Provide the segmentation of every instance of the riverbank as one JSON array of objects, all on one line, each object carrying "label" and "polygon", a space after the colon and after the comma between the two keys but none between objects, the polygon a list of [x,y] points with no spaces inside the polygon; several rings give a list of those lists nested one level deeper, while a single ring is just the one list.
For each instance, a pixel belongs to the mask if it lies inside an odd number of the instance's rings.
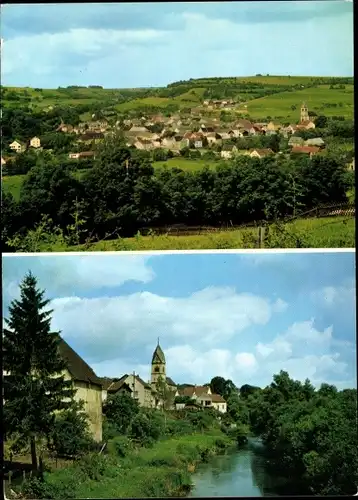
[{"label": "riverbank", "polygon": [[57,499],[80,498],[101,498],[170,497],[187,496],[192,486],[191,476],[199,463],[205,462],[217,454],[223,453],[237,444],[219,430],[212,430],[204,433],[195,433],[159,441],[150,448],[139,448],[130,450],[126,456],[115,456],[114,451],[104,456],[94,455],[86,457],[72,467],[52,472],[45,473],[45,483],[41,488],[41,492],[34,489],[25,495],[29,497]]}]

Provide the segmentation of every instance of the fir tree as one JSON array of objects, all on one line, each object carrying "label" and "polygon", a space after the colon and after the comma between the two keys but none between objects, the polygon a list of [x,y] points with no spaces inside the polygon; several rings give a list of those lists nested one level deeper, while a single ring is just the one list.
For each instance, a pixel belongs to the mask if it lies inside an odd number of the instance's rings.
[{"label": "fir tree", "polygon": [[44,439],[48,439],[55,419],[55,412],[70,407],[73,403],[73,396],[75,392],[72,386],[72,381],[65,381],[62,373],[66,368],[66,363],[60,355],[58,347],[60,339],[59,332],[51,332],[50,326],[52,310],[47,307],[50,301],[44,298],[44,291],[40,291],[37,287],[37,280],[30,272],[25,277],[20,286],[20,299],[12,301],[9,310],[9,319],[5,319],[6,324],[3,335],[3,368],[5,373],[4,380],[4,418],[6,438],[15,438],[17,444],[21,446],[30,444],[33,469],[38,469],[37,454],[37,445]]}]

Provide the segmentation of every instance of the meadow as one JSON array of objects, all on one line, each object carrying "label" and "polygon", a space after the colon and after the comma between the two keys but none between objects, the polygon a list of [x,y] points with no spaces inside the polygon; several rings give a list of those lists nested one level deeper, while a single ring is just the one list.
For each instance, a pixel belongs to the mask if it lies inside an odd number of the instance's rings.
[{"label": "meadow", "polygon": [[[348,118],[353,118],[354,114],[354,89],[353,85],[346,85],[344,90],[340,89],[330,89],[328,85],[321,85],[321,86],[288,92],[281,92],[277,94],[253,100],[246,103],[248,114],[253,118],[258,118],[268,116],[278,119],[297,121],[297,113],[302,101],[305,101],[309,110],[314,111],[319,115],[332,116],[339,115]],[[337,104],[337,107],[328,107],[327,104]],[[294,104],[298,109],[291,109]],[[340,102],[343,106],[338,106]]]},{"label": "meadow", "polygon": [[[16,107],[20,102],[25,103],[27,98],[31,98],[30,107],[42,109],[57,106],[68,106],[101,104],[104,109],[110,107],[119,112],[126,112],[146,107],[151,107],[164,110],[168,105],[175,104],[181,109],[195,105],[201,107],[202,112],[201,102],[206,98],[206,93],[212,88],[224,93],[232,85],[240,95],[247,97],[247,101],[236,107],[235,111],[239,114],[248,114],[253,118],[261,119],[270,116],[276,119],[290,120],[297,121],[297,110],[291,110],[293,105],[300,106],[302,101],[306,101],[310,110],[327,116],[340,115],[350,119],[354,116],[353,99],[353,84],[345,84],[343,88],[331,88],[328,83],[321,84],[322,78],[315,77],[267,76],[258,76],[231,78],[213,78],[193,79],[189,81],[175,84],[176,94],[171,97],[159,96],[171,89],[173,85],[164,88],[142,89],[67,88],[61,89],[40,89],[8,87],[3,98],[4,106]],[[264,97],[255,98],[255,94],[278,86],[283,88],[278,93]],[[20,96],[20,101],[7,100],[8,91],[14,91]],[[212,116],[219,114],[221,110],[212,110]],[[294,87],[291,92],[286,90],[289,86]],[[301,85],[307,88],[296,89]],[[121,102],[124,95],[127,101]],[[241,94],[240,85],[244,86]]]}]

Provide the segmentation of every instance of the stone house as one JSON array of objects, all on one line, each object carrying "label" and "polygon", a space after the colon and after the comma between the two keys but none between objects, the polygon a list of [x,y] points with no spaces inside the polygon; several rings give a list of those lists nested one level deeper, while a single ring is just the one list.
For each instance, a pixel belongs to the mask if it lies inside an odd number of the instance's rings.
[{"label": "stone house", "polygon": [[267,156],[273,155],[275,153],[269,148],[264,148],[262,149],[254,149],[250,151],[249,156],[252,158],[257,158],[261,159]]},{"label": "stone house", "polygon": [[24,145],[18,141],[14,140],[9,146],[11,150],[17,153],[21,153],[22,152],[26,149]]},{"label": "stone house", "polygon": [[30,147],[36,148],[40,148],[41,147],[41,143],[39,138],[38,137],[34,137],[30,140],[29,145],[30,143]]},{"label": "stone house", "polygon": [[232,156],[238,152],[238,150],[236,146],[234,145],[224,145],[221,152],[221,158],[225,159],[229,159],[233,157]]},{"label": "stone house", "polygon": [[74,387],[76,391],[74,399],[77,401],[83,400],[84,404],[84,410],[87,416],[90,431],[94,440],[98,442],[102,442],[102,382],[90,367],[69,345],[66,341],[61,338],[59,345],[59,350],[61,357],[65,360],[67,367],[63,374],[66,380],[72,380]]},{"label": "stone house", "polygon": [[320,152],[320,148],[319,147],[311,146],[296,146],[292,148],[291,153],[296,154],[303,154],[308,155],[311,157]]}]

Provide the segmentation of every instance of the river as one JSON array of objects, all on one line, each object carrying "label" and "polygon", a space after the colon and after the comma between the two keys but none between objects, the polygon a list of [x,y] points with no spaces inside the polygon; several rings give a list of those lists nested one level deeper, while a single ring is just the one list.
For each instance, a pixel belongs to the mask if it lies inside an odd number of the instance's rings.
[{"label": "river", "polygon": [[263,454],[263,447],[259,440],[250,438],[249,442],[246,446],[223,455],[217,456],[208,463],[199,465],[192,477],[194,485],[188,497],[232,496],[256,497],[269,496],[280,496],[279,490],[283,495],[282,488],[286,490],[287,479],[271,475],[267,469],[267,460]]}]

